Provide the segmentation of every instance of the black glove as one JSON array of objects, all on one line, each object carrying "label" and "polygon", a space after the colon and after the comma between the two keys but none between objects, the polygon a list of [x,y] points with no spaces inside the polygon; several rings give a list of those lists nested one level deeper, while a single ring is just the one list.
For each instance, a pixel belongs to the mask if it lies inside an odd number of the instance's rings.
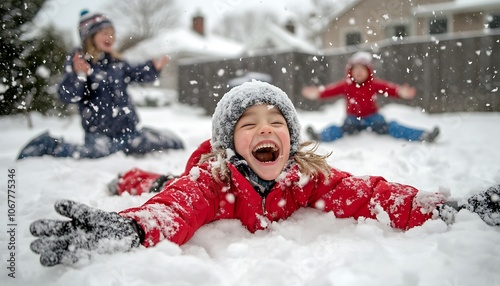
[{"label": "black glove", "polygon": [[55,210],[60,214],[73,220],[52,220],[44,219],[33,222],[30,226],[31,234],[39,238],[31,243],[31,250],[40,255],[40,261],[43,266],[53,266],[57,264],[65,264],[70,265],[82,260],[89,259],[92,253],[111,253],[121,251],[127,251],[134,247],[138,247],[144,239],[144,231],[135,220],[121,217],[119,214],[96,209],[83,204],[68,200],[60,200],[55,203]]},{"label": "black glove", "polygon": [[500,226],[500,185],[489,187],[486,191],[474,195],[467,199],[465,202],[449,201],[445,203],[438,208],[440,218],[447,223],[452,223],[457,212],[464,208],[479,215],[483,221],[492,226]]},{"label": "black glove", "polygon": [[478,214],[487,224],[495,226],[500,226],[500,185],[489,187],[485,192],[476,194],[470,197],[464,207],[469,210]]},{"label": "black glove", "polygon": [[109,182],[106,186],[108,191],[111,195],[118,195],[118,185],[119,181],[121,178],[122,177],[121,174],[120,174]]}]

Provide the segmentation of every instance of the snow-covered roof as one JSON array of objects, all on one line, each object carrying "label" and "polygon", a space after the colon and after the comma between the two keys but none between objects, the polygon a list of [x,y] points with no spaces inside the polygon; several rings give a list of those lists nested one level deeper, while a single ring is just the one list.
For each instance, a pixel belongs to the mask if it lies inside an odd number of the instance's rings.
[{"label": "snow-covered roof", "polygon": [[270,48],[274,51],[289,51],[291,50],[312,53],[317,52],[317,48],[313,45],[293,34],[281,27],[268,21],[259,31],[253,35],[244,47],[244,53],[248,54],[269,48]]},{"label": "snow-covered roof", "polygon": [[449,13],[464,12],[480,11],[481,10],[485,11],[494,10],[500,10],[500,0],[456,0],[455,1],[435,4],[421,5],[412,9],[413,14],[417,16],[422,16],[429,15],[433,14],[437,12],[445,12]]},{"label": "snow-covered roof", "polygon": [[142,61],[162,55],[166,54],[174,58],[228,58],[237,57],[242,53],[243,45],[234,41],[213,35],[202,36],[188,29],[177,29],[164,32],[153,38],[145,40],[125,52],[124,56],[133,60]]}]

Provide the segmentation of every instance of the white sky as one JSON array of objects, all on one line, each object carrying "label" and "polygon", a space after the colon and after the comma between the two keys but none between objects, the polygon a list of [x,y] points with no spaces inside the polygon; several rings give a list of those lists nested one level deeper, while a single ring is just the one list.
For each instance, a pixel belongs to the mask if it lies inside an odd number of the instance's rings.
[{"label": "white sky", "polygon": [[[206,25],[208,30],[211,30],[216,23],[218,18],[225,13],[233,13],[244,9],[273,10],[278,11],[280,16],[287,17],[292,10],[301,10],[310,8],[310,0],[191,0],[187,1],[183,0],[176,0],[179,10],[184,14],[181,18],[185,25],[189,25],[191,18],[196,11],[202,11],[205,16]],[[46,3],[46,7],[40,15],[37,26],[41,26],[51,22],[58,28],[72,33],[74,41],[79,41],[76,28],[78,24],[79,14],[82,9],[89,9],[90,11],[106,13],[105,7],[114,0],[51,0]],[[458,2],[471,2],[474,0],[454,0]],[[331,0],[338,2],[344,2],[350,0]],[[486,1],[498,1],[496,0],[483,0]]]},{"label": "white sky", "polygon": [[[279,15],[284,17],[288,15],[290,8],[296,8],[298,4],[309,8],[310,0],[194,0],[186,1],[176,0],[179,10],[184,14],[181,18],[185,25],[189,25],[189,21],[196,11],[200,11],[204,14],[207,27],[209,30],[216,24],[216,20],[225,13],[229,13],[246,9],[260,9],[264,10],[273,9],[279,11]],[[72,33],[73,41],[78,41],[77,26],[81,9],[87,9],[93,12],[98,12],[105,13],[106,6],[113,0],[51,0],[46,3],[46,7],[42,11],[39,16],[37,26],[42,26],[52,22],[57,28]]]}]

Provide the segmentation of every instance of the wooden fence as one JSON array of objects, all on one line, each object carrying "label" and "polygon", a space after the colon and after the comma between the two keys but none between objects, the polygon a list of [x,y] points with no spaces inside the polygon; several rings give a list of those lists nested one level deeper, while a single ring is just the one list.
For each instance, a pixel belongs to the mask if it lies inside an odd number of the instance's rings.
[{"label": "wooden fence", "polygon": [[[430,113],[468,111],[500,111],[500,32],[478,36],[449,38],[415,39],[402,43],[380,44],[370,50],[375,55],[374,64],[377,77],[397,83],[407,83],[418,88],[417,97],[411,101],[379,97],[379,105],[394,101],[412,106],[418,106]],[[311,84],[326,84],[342,79],[345,75],[345,64],[353,51],[339,51],[318,55],[290,52],[208,62],[186,63],[179,65],[179,102],[203,107],[210,116],[221,96],[230,89],[228,82],[249,72],[265,73],[271,76],[272,83],[285,91],[298,109],[317,110],[321,105],[330,103],[335,100],[318,102],[304,99],[300,93],[303,86]],[[366,46],[360,50],[369,50]]]}]

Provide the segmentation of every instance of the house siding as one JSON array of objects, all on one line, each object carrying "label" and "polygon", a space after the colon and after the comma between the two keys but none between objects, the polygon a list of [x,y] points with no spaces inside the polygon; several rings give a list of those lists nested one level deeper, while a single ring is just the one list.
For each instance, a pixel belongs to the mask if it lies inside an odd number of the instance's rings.
[{"label": "house siding", "polygon": [[[355,3],[355,5],[333,19],[323,35],[323,49],[343,47],[346,45],[345,38],[346,33],[356,31],[361,33],[362,43],[374,43],[390,37],[387,32],[387,28],[397,24],[405,24],[408,28],[409,36],[416,35],[427,35],[429,17],[415,17],[412,13],[412,8],[424,5],[451,2],[455,0],[415,0],[411,1],[389,0],[362,0]],[[466,18],[462,16],[452,20],[451,22],[459,21],[464,23]],[[474,26],[465,27],[468,31],[478,29]],[[438,17],[447,17],[447,15],[438,15]],[[462,23],[458,25],[462,29]]]}]

